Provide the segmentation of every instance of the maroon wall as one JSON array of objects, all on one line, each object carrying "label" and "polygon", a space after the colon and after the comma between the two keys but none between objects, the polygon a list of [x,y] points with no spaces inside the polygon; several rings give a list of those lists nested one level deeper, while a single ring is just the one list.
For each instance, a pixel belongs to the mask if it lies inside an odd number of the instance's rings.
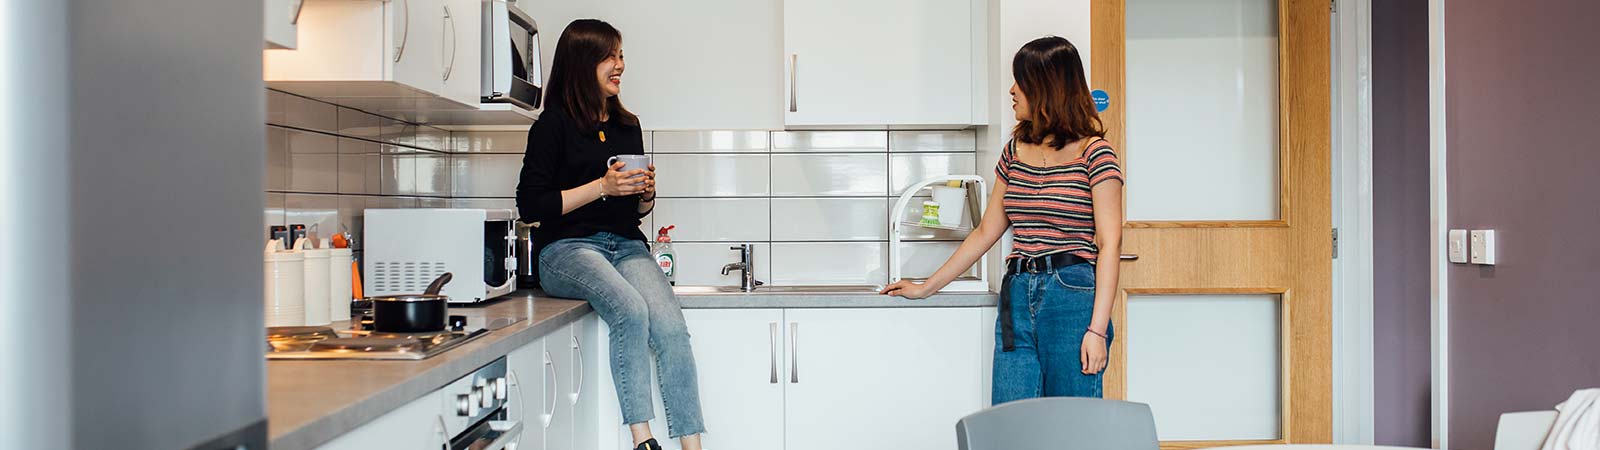
[{"label": "maroon wall", "polygon": [[1375,442],[1383,445],[1429,447],[1431,440],[1431,377],[1429,241],[1429,141],[1427,0],[1393,0],[1372,2],[1372,126],[1374,289],[1373,321],[1374,345]]},{"label": "maroon wall", "polygon": [[1510,411],[1549,409],[1576,389],[1600,385],[1600,209],[1600,65],[1600,2],[1589,0],[1451,0],[1445,3],[1447,164],[1450,229],[1497,229],[1499,264],[1493,267],[1453,265],[1449,268],[1450,344],[1449,428],[1452,449],[1490,450],[1498,414]]}]

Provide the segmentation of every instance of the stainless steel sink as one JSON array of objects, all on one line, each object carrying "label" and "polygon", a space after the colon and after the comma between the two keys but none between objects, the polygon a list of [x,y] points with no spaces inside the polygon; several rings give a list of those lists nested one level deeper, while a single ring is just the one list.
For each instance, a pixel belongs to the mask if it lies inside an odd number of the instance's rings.
[{"label": "stainless steel sink", "polygon": [[674,286],[674,292],[679,295],[808,295],[831,294],[877,294],[882,288],[878,286],[864,285],[807,285],[803,286],[759,286],[752,292],[743,292],[736,286]]}]

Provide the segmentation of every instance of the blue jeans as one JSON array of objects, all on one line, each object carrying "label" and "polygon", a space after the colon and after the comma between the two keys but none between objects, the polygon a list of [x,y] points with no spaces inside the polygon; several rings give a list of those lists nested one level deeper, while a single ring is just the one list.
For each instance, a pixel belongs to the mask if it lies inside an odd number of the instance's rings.
[{"label": "blue jeans", "polygon": [[541,284],[546,293],[554,296],[587,300],[610,328],[611,368],[624,422],[628,424],[644,423],[654,418],[649,383],[651,375],[651,354],[653,348],[670,438],[702,433],[704,428],[700,405],[696,367],[681,306],[666,278],[644,242],[602,232],[588,237],[563,239],[547,245],[539,254]]},{"label": "blue jeans", "polygon": [[[1010,302],[1014,333],[1014,350],[1003,352],[1000,328],[997,322],[992,379],[992,403],[996,405],[1016,400],[1046,396],[1102,397],[1102,373],[1088,375],[1082,374],[1081,347],[1092,317],[1094,304],[1095,269],[1091,264],[1082,263],[1060,268],[1048,267],[1036,273],[1021,271],[1007,277],[1008,297],[999,301]],[[1113,338],[1109,325],[1106,335]]]}]

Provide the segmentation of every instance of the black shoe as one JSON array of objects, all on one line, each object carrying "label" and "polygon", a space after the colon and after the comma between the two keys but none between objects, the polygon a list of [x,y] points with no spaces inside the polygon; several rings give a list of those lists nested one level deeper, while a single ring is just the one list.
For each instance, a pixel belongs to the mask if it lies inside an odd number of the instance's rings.
[{"label": "black shoe", "polygon": [[639,444],[634,450],[664,450],[655,439],[651,438]]}]

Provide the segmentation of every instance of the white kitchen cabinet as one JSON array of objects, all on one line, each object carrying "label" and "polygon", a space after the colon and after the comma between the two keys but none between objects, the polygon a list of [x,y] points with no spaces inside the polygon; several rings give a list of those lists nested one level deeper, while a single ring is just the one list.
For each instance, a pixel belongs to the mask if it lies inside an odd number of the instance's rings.
[{"label": "white kitchen cabinet", "polygon": [[304,0],[263,0],[264,9],[263,24],[265,49],[294,49],[297,44],[296,23],[300,8]]},{"label": "white kitchen cabinet", "polygon": [[[684,311],[696,357],[702,407],[707,433],[703,437],[704,448],[765,450],[810,449],[955,448],[953,430],[956,421],[987,406],[989,366],[984,358],[991,349],[992,308],[917,308],[741,309],[690,309]],[[626,449],[631,442],[626,427],[622,425],[608,365],[598,364],[601,394],[599,446],[583,448]],[[679,449],[677,441],[659,438],[667,435],[660,396],[651,379],[657,418],[649,423],[665,449]],[[597,322],[593,335],[605,337],[606,327]]]},{"label": "white kitchen cabinet", "polygon": [[546,401],[551,409],[550,420],[545,424],[545,449],[574,449],[575,416],[574,411],[575,407],[574,396],[576,392],[576,356],[573,326],[569,324],[545,337],[545,350],[551,357],[550,375],[554,376],[554,383],[546,383],[555,389],[552,396],[547,396]]},{"label": "white kitchen cabinet", "polygon": [[[297,24],[298,36],[296,50],[269,50],[264,52],[264,77],[269,87],[316,98],[430,98],[447,96],[445,75],[453,70],[476,71],[451,67],[449,59],[454,52],[456,66],[478,61],[478,37],[459,34],[480,29],[481,10],[464,6],[467,2],[448,0],[361,0],[357,1],[306,1]],[[450,73],[450,78],[473,79],[476,86],[476,75]],[[468,106],[476,106],[478,97],[474,94]]]},{"label": "white kitchen cabinet", "polygon": [[445,434],[440,428],[441,421],[440,392],[434,392],[415,400],[321,446],[318,450],[360,450],[375,449],[412,450],[435,450],[447,443]]},{"label": "white kitchen cabinet", "polygon": [[546,446],[545,412],[550,410],[548,397],[555,393],[549,386],[551,380],[546,351],[547,337],[536,340],[507,354],[507,364],[508,376],[511,380],[510,401],[507,413],[509,420],[522,421],[523,431],[518,448],[522,450],[542,450],[553,447]]},{"label": "white kitchen cabinet", "polygon": [[793,127],[900,125],[942,127],[960,127],[975,124],[973,0],[808,0],[783,2],[784,84],[785,125]]},{"label": "white kitchen cabinet", "polygon": [[[608,364],[601,355],[607,345],[604,334],[600,331],[602,324],[597,314],[590,313],[573,324],[573,334],[577,342],[577,352],[578,360],[574,367],[576,374],[574,378],[577,382],[574,388],[574,449],[601,449],[599,432],[603,428],[600,418],[600,394],[611,390],[609,377],[601,379],[602,366]],[[612,423],[606,422],[604,428],[610,431]]]},{"label": "white kitchen cabinet", "polygon": [[784,426],[783,410],[779,407],[784,401],[784,358],[783,309],[691,309],[684,312],[696,358],[703,414],[708,433],[703,438],[704,447],[711,449],[744,449],[755,450],[783,448]]},{"label": "white kitchen cabinet", "polygon": [[443,0],[446,15],[444,31],[444,53],[442,57],[444,65],[443,96],[452,101],[465,105],[478,106],[482,95],[481,63],[482,27],[483,21],[482,16],[483,0]]},{"label": "white kitchen cabinet", "polygon": [[782,129],[784,98],[777,95],[782,86],[782,0],[697,0],[688,2],[651,0],[519,0],[518,5],[536,19],[541,27],[541,52],[545,69],[549,71],[559,35],[572,20],[582,18],[603,18],[622,33],[626,66],[620,98],[638,117],[646,130]]},{"label": "white kitchen cabinet", "polygon": [[954,425],[960,418],[984,408],[982,374],[991,368],[982,365],[981,308],[903,308],[851,309],[832,308],[826,309],[789,309],[785,311],[786,335],[790,341],[789,372],[785,374],[785,449],[865,450],[891,448],[956,449]]}]

